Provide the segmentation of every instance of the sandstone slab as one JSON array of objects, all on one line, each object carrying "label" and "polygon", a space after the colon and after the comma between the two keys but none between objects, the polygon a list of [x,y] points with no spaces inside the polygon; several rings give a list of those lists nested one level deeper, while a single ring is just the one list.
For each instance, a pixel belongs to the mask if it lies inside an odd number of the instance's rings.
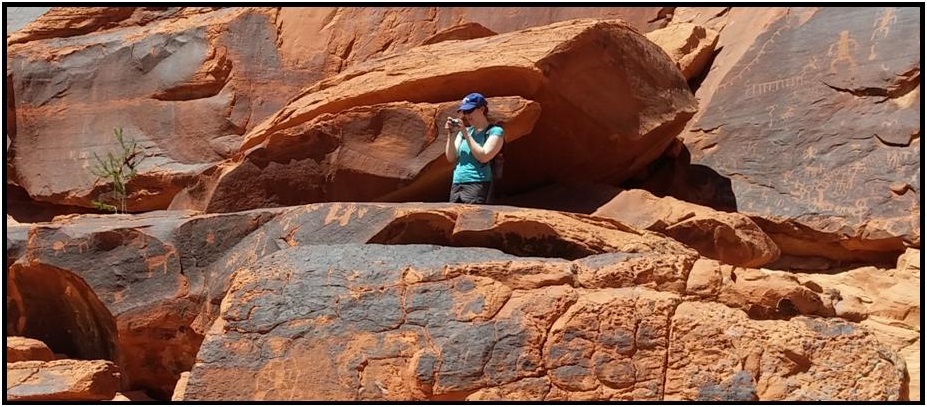
[{"label": "sandstone slab", "polygon": [[6,363],[25,361],[50,361],[55,359],[53,352],[41,341],[29,338],[13,336],[6,337]]},{"label": "sandstone slab", "polygon": [[745,267],[757,267],[778,259],[780,252],[778,246],[748,217],[742,214],[717,211],[711,208],[689,203],[670,197],[658,198],[644,190],[627,190],[621,192],[613,199],[596,210],[592,215],[613,218],[635,227],[662,233],[698,250],[701,255],[733,265]]},{"label": "sandstone slab", "polygon": [[51,361],[28,361],[7,363],[6,371],[7,383],[5,398],[11,401],[95,401],[112,400],[120,388],[120,370],[112,362],[103,360],[75,360],[66,359]]}]

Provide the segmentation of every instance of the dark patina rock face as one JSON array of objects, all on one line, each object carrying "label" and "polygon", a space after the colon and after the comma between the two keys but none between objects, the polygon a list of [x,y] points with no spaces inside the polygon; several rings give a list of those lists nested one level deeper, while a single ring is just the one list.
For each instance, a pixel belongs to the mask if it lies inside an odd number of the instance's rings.
[{"label": "dark patina rock face", "polygon": [[[685,301],[683,287],[645,283],[623,280],[581,282],[583,269],[627,266],[645,270],[634,258],[656,254],[626,256],[615,253],[596,255],[580,260],[517,257],[489,248],[421,245],[340,244],[292,247],[275,252],[236,272],[218,318],[205,337],[183,394],[183,400],[755,400],[837,399],[896,400],[903,394],[904,362],[858,325],[837,319],[799,316],[787,321],[753,319],[744,312],[713,301]],[[689,270],[679,270],[668,279],[680,280]]]},{"label": "dark patina rock face", "polygon": [[695,167],[707,166],[729,181],[729,185],[690,185],[686,199],[727,210],[737,210],[755,217],[786,254],[809,255],[823,252],[838,260],[886,260],[879,253],[899,254],[905,245],[919,245],[920,141],[921,108],[919,94],[921,44],[914,32],[921,30],[917,10],[913,8],[878,8],[798,8],[771,23],[721,81],[687,139]]}]

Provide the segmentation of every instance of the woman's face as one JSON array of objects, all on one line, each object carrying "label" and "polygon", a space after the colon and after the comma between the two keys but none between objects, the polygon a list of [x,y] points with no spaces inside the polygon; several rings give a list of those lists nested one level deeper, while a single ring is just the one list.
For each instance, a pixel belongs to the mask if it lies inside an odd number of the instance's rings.
[{"label": "woman's face", "polygon": [[482,107],[478,107],[470,110],[460,110],[460,118],[464,119],[468,123],[472,122],[474,117],[478,116],[483,114]]}]

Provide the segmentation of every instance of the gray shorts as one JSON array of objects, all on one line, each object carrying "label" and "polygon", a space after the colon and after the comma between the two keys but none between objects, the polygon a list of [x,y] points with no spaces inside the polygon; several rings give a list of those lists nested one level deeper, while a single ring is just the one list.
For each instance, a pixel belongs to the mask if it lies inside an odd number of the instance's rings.
[{"label": "gray shorts", "polygon": [[471,182],[467,183],[453,183],[451,186],[449,202],[453,203],[486,204],[490,203],[492,192],[492,182]]}]

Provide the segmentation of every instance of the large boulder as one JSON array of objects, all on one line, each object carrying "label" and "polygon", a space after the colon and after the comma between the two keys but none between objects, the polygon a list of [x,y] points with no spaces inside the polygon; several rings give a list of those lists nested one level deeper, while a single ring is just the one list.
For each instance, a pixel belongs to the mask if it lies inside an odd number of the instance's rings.
[{"label": "large boulder", "polygon": [[[620,252],[629,258],[629,267],[605,269],[600,263],[583,266],[582,275],[614,282],[637,281],[641,264],[661,264],[659,286],[684,290],[686,272],[698,255],[678,243],[649,232],[638,231],[613,221],[553,212],[500,207],[479,207],[445,204],[320,204],[300,207],[193,216],[190,212],[157,212],[136,216],[70,216],[49,224],[14,224],[7,233],[7,254],[11,261],[7,277],[7,334],[36,338],[46,343],[52,351],[77,358],[113,360],[122,368],[127,385],[162,399],[169,399],[182,372],[189,371],[205,333],[218,314],[218,305],[229,289],[231,274],[273,252],[293,246],[338,243],[366,243],[399,244],[436,242],[452,246],[476,246],[501,249],[514,255],[577,259],[596,254]],[[546,275],[512,277],[529,285],[545,279]],[[514,263],[511,270],[531,270],[542,262]],[[556,281],[576,278],[567,268]]]},{"label": "large boulder", "polygon": [[720,18],[734,20],[722,29],[715,66],[696,93],[703,107],[683,135],[692,160],[677,170],[676,188],[665,191],[685,200],[752,216],[787,255],[828,257],[835,260],[892,263],[906,246],[920,245],[920,129],[922,120],[919,88],[921,45],[916,34],[922,29],[916,8],[891,7],[843,8],[733,9]]},{"label": "large boulder", "polygon": [[[336,244],[437,244],[445,246],[493,248],[515,256],[553,258],[574,260],[597,254],[613,254],[629,261],[622,263],[633,267],[606,267],[610,262],[576,265],[583,281],[629,282],[638,280],[638,274],[650,272],[652,265],[660,264],[658,275],[681,273],[673,270],[687,270],[698,257],[696,252],[675,241],[647,231],[640,231],[613,220],[558,212],[497,206],[477,206],[433,203],[429,204],[326,203],[289,208],[246,238],[207,269],[207,279],[211,282],[203,312],[193,326],[198,332],[205,333],[214,319],[219,316],[220,304],[229,289],[232,275],[236,270],[249,267],[261,258],[279,250],[297,246]],[[686,281],[666,277],[660,283],[683,291]],[[532,263],[512,266],[526,274],[534,267]],[[655,257],[645,255],[656,252]]]},{"label": "large boulder", "polygon": [[[222,162],[199,178],[198,182],[178,195],[171,205],[171,209],[193,209],[208,212],[231,212],[253,208],[288,206],[305,203],[336,201],[363,201],[446,200],[453,166],[445,159],[446,131],[442,128],[447,116],[455,114],[459,101],[438,104],[395,102],[368,106],[358,106],[333,114],[323,114],[315,119],[273,134],[258,147],[250,149],[241,157]],[[537,103],[515,97],[489,98],[493,107],[492,118],[503,123],[506,142],[512,142],[532,131],[541,109]]]},{"label": "large boulder", "polygon": [[508,146],[506,150],[506,174],[499,187],[504,190],[525,189],[555,180],[621,181],[662,153],[696,109],[696,102],[679,70],[665,52],[627,24],[619,21],[575,20],[515,32],[457,42],[450,49],[444,42],[413,48],[402,55],[373,59],[307,88],[276,114],[247,133],[239,150],[245,152],[277,134],[288,131],[327,113],[341,112],[352,107],[402,101],[434,103],[459,100],[460,96],[478,90],[487,96],[518,96],[539,103],[544,113],[529,136]]}]

